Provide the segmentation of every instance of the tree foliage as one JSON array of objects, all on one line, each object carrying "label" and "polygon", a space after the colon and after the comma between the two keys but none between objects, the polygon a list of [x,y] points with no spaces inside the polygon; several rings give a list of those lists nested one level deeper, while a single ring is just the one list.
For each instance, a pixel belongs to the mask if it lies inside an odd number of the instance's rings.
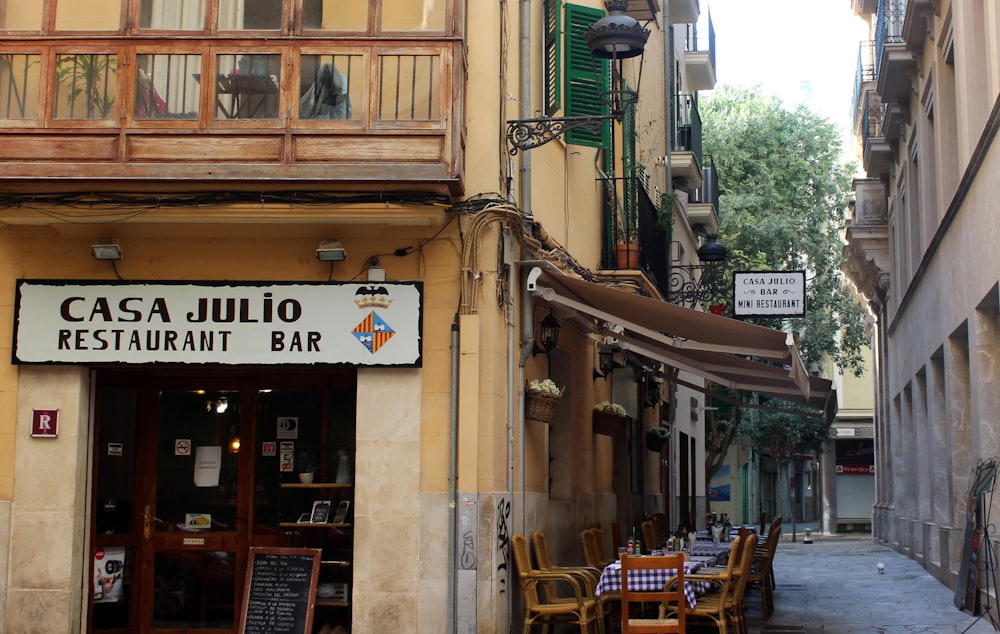
[{"label": "tree foliage", "polygon": [[736,270],[805,270],[807,274],[807,307],[805,319],[754,319],[763,326],[792,331],[806,367],[817,368],[826,357],[839,368],[860,375],[863,371],[863,354],[867,344],[863,312],[842,284],[841,262],[846,209],[853,194],[851,187],[853,168],[842,162],[839,133],[835,125],[801,105],[794,110],[786,110],[777,98],[762,95],[758,88],[719,88],[700,105],[705,153],[712,153],[718,173],[720,192],[720,235],[730,252],[726,265],[729,275]]},{"label": "tree foliage", "polygon": [[[777,98],[762,95],[759,88],[722,87],[700,103],[704,152],[713,156],[720,186],[720,238],[729,250],[725,274],[743,270],[806,270],[806,317],[802,319],[753,319],[761,325],[792,332],[803,360],[809,369],[823,368],[823,360],[830,360],[842,371],[863,372],[863,357],[868,341],[864,331],[864,313],[841,282],[842,239],[854,168],[841,161],[840,137],[836,126],[803,106],[787,111]],[[754,447],[785,463],[792,453],[817,450],[828,435],[828,423],[819,417],[753,410],[741,416],[738,408],[706,422],[706,485],[722,463],[736,435],[748,435]],[[737,398],[756,401],[759,395],[744,393]]]}]

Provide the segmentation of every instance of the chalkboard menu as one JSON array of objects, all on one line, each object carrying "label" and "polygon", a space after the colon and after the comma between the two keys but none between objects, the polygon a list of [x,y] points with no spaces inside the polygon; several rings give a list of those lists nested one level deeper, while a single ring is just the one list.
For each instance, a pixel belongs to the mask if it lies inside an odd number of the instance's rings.
[{"label": "chalkboard menu", "polygon": [[256,548],[250,548],[239,631],[242,634],[311,634],[321,551],[317,549],[297,548]]}]

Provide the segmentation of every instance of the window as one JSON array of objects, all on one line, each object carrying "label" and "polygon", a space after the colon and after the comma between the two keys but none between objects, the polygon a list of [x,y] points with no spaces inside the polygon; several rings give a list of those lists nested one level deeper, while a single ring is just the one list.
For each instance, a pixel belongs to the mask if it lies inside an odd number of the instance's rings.
[{"label": "window", "polygon": [[[608,115],[609,107],[601,103],[601,93],[609,90],[611,81],[608,62],[595,60],[591,54],[584,35],[589,27],[604,15],[603,11],[571,4],[566,4],[566,19],[567,29],[565,45],[566,57],[566,116],[595,116]],[[606,146],[609,142],[609,126],[605,123],[597,135],[581,129],[568,132],[565,137],[567,143],[597,147]]]},{"label": "window", "polygon": [[0,119],[35,119],[37,115],[37,107],[40,82],[40,55],[34,54],[2,53],[0,57]]},{"label": "window", "polygon": [[356,94],[351,85],[359,87],[363,71],[363,59],[361,55],[339,54],[327,55],[303,55],[301,61],[301,72],[299,110],[299,119],[355,119],[351,95]]},{"label": "window", "polygon": [[57,119],[113,119],[116,96],[118,56],[110,53],[71,53],[69,54],[57,54],[55,58],[55,71],[53,116]]},{"label": "window", "polygon": [[205,0],[140,0],[139,27],[146,29],[184,30],[203,30],[205,19]]},{"label": "window", "polygon": [[440,74],[438,69],[440,57],[436,55],[380,55],[378,61],[378,82],[379,96],[377,120],[438,120],[440,107]]},{"label": "window", "polygon": [[[121,14],[121,0],[73,0],[69,2],[64,1],[56,3],[56,11],[55,30],[60,31],[89,31],[116,32],[120,30]],[[30,3],[43,4],[38,0],[12,0],[6,4],[20,5]]]},{"label": "window", "polygon": [[14,0],[6,0],[0,3],[0,29],[9,30],[36,31],[41,30],[42,21],[43,3],[38,1]]},{"label": "window", "polygon": [[141,54],[136,57],[135,106],[135,119],[197,119],[200,99],[200,85],[198,80],[201,70],[201,55],[193,54]]},{"label": "window", "polygon": [[381,0],[382,8],[381,12],[382,18],[381,31],[443,31],[445,27],[445,8],[447,3],[443,0]]},{"label": "window", "polygon": [[278,117],[280,90],[281,68],[281,54],[246,54],[230,53],[217,55],[217,79],[215,89],[215,119],[274,119]]},{"label": "window", "polygon": [[368,27],[368,16],[369,4],[368,0],[337,0],[335,7],[332,0],[303,0],[302,19],[302,25],[304,29],[315,30],[357,32],[366,32]]}]

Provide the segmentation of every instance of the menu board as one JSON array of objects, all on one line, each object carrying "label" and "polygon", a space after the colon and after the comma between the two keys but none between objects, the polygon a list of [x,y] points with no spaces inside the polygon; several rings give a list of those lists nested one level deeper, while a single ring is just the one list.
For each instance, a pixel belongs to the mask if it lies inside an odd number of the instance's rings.
[{"label": "menu board", "polygon": [[267,548],[255,547],[250,549],[239,629],[240,634],[311,634],[321,550],[302,548]]}]

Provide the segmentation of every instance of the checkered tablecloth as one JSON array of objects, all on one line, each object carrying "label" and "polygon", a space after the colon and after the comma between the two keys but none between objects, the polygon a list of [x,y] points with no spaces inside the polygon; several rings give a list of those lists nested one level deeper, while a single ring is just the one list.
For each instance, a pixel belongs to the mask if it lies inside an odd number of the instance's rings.
[{"label": "checkered tablecloth", "polygon": [[732,546],[732,542],[721,542],[717,543],[710,540],[709,541],[698,539],[691,546],[691,554],[694,556],[714,556],[717,560],[717,565],[726,565]]},{"label": "checkered tablecloth", "polygon": [[[662,589],[668,580],[676,575],[676,569],[640,569],[631,571],[629,576],[630,582],[629,588],[635,591],[654,591]],[[621,569],[621,562],[613,562],[604,568],[596,589],[597,596],[607,592],[620,592],[622,588]],[[709,581],[684,581],[684,591],[687,602],[692,607],[696,606],[697,597],[702,596],[710,590],[714,584]],[[690,574],[695,572],[703,566],[701,562],[690,561],[685,563],[685,573]]]}]

